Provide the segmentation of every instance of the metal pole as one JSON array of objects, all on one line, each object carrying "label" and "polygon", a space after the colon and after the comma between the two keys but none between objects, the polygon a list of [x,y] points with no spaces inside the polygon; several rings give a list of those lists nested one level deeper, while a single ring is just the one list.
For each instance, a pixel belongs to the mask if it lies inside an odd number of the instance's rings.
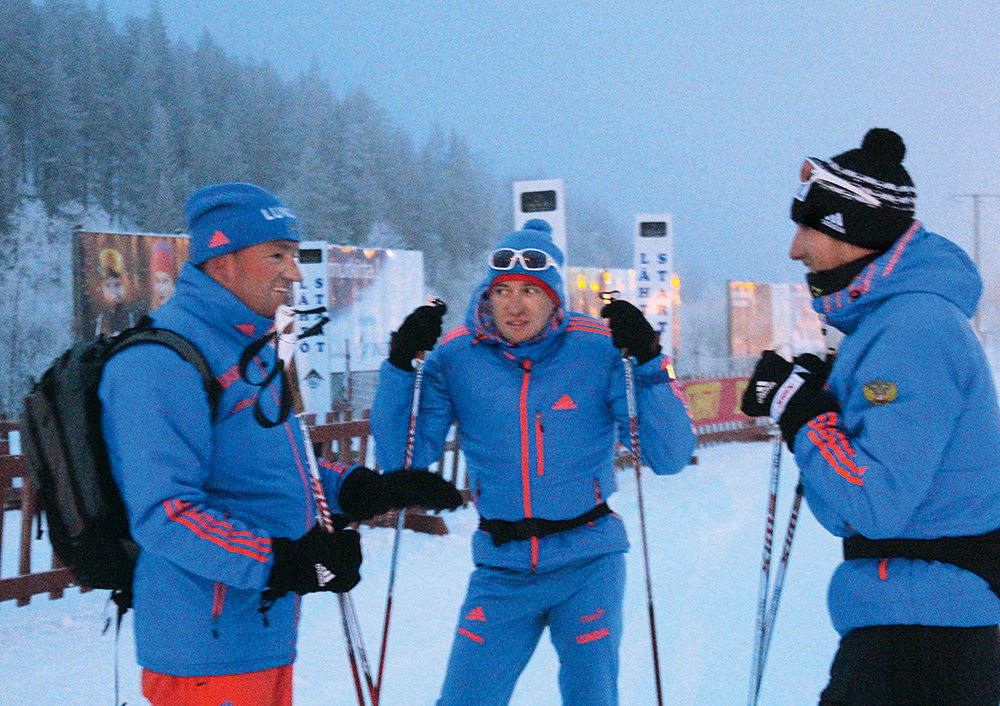
[{"label": "metal pole", "polygon": [[764,646],[767,629],[767,611],[770,582],[770,571],[778,487],[780,474],[782,447],[782,437],[778,429],[774,429],[772,440],[772,459],[770,468],[767,515],[764,534],[757,606],[757,618],[754,639],[748,696],[748,706],[756,706],[759,695],[759,686],[761,681]]},{"label": "metal pole", "polygon": [[[376,683],[376,690],[380,693],[382,682],[393,597],[401,535],[405,525],[406,508],[398,508],[393,546],[392,550],[380,654]],[[420,398],[420,394],[423,374],[423,361],[421,356],[413,360],[415,375],[412,402],[405,449],[403,469],[408,471],[412,466],[415,439],[415,430]]]},{"label": "metal pole", "polygon": [[[978,271],[981,270],[980,253],[980,206],[982,199],[991,198],[1000,199],[1000,194],[969,193],[967,194],[957,194],[952,197],[956,199],[968,198],[972,200],[973,206],[973,261]],[[982,338],[981,316],[982,304],[977,308],[974,321],[976,333]]]},{"label": "metal pole", "polygon": [[[360,687],[360,677],[358,673],[358,662],[360,662],[368,689],[369,697],[373,706],[378,706],[378,691],[371,674],[364,645],[360,631],[360,625],[352,598],[348,592],[338,593],[338,599],[350,664],[357,689],[360,706],[365,706],[363,693]],[[317,521],[326,532],[333,532],[337,530],[325,494],[305,413],[298,413],[297,418],[304,443],[317,514]]]},{"label": "metal pole", "polygon": [[641,461],[638,430],[638,415],[631,358],[624,354],[622,358],[625,373],[627,404],[629,419],[631,449],[634,460],[640,527],[644,564],[648,614],[650,627],[652,655],[657,704],[663,706],[662,687],[658,651],[658,643],[656,630],[648,546],[641,478]]}]

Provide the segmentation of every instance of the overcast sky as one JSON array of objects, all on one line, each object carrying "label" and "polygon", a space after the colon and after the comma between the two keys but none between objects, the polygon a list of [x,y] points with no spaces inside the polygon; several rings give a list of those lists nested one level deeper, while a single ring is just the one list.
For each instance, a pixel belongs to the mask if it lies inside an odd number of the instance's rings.
[{"label": "overcast sky", "polygon": [[[995,1],[762,2],[533,0],[529,2],[496,0],[283,0],[159,0],[169,37],[194,43],[204,30],[231,56],[267,59],[283,76],[294,77],[315,59],[339,96],[360,85],[420,144],[436,124],[460,132],[502,179],[563,178],[568,211],[575,199],[602,200],[630,227],[635,213],[674,213],[677,269],[693,278],[801,281],[802,267],[786,259],[793,228],[787,214],[803,156],[829,157],[859,145],[866,129],[879,125],[897,130],[908,146],[906,165],[918,189],[917,215],[928,225],[972,251],[972,204],[953,194],[1000,193],[1000,60],[1000,16]],[[1000,199],[983,201],[983,258],[995,249]],[[151,3],[144,0],[103,0],[113,19],[148,14]]]}]

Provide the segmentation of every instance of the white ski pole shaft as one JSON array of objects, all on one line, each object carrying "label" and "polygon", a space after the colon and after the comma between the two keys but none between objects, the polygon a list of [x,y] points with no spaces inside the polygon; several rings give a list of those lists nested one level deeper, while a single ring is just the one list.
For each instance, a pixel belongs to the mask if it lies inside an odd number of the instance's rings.
[{"label": "white ski pole shaft", "polygon": [[759,695],[768,654],[781,596],[800,508],[802,497],[801,489],[797,488],[794,498],[787,528],[782,552],[776,572],[773,593],[770,600],[767,617],[764,624],[763,639],[763,646],[761,650],[757,679],[755,703]]},{"label": "white ski pole shaft", "polygon": [[[386,650],[398,561],[398,556],[401,537],[405,524],[405,508],[399,508],[397,515],[394,539],[391,558],[379,664],[376,683],[377,689],[381,689],[385,660]],[[410,469],[412,465],[415,442],[415,433],[423,374],[423,360],[418,358],[413,361],[415,373],[410,416],[407,435],[403,468]]]},{"label": "white ski pole shaft", "polygon": [[768,506],[763,545],[757,607],[757,619],[755,629],[748,698],[748,706],[756,706],[758,696],[761,670],[761,659],[764,646],[764,635],[766,623],[767,600],[769,591],[770,571],[778,487],[780,472],[782,445],[781,433],[775,428],[772,440],[772,460],[770,470],[768,497]]},{"label": "white ski pole shaft", "polygon": [[[378,694],[368,666],[367,657],[360,631],[360,626],[355,608],[350,593],[338,593],[338,598],[350,662],[355,680],[360,683],[357,671],[357,661],[362,666],[373,706],[378,705]],[[331,533],[335,530],[322,482],[308,425],[304,414],[297,414],[297,418],[303,439],[319,524],[326,531]],[[363,698],[359,698],[359,706],[365,706]]]},{"label": "white ski pole shaft", "polygon": [[641,479],[641,460],[638,430],[638,417],[633,373],[631,360],[626,354],[622,358],[625,373],[627,406],[629,415],[630,441],[634,462],[636,480],[641,539],[644,563],[648,613],[650,626],[652,654],[657,702],[658,706],[662,706],[663,700],[654,609],[646,525]]}]

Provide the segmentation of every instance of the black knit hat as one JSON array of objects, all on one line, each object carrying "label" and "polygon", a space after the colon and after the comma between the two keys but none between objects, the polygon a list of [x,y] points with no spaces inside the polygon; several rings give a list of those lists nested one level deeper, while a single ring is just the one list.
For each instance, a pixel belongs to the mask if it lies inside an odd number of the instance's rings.
[{"label": "black knit hat", "polygon": [[902,139],[896,132],[882,128],[868,130],[859,149],[853,149],[827,160],[807,158],[802,168],[800,189],[792,203],[791,218],[796,223],[822,232],[836,239],[877,251],[886,251],[907,230],[913,221],[916,193],[911,179],[902,164],[906,149]]}]

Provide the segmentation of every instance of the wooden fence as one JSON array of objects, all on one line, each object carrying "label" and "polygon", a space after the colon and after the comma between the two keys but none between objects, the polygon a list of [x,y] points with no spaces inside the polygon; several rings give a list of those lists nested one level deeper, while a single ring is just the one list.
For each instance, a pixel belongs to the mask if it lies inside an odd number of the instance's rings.
[{"label": "wooden fence", "polygon": [[[32,596],[47,593],[50,599],[61,598],[65,588],[77,586],[69,569],[63,567],[53,553],[51,564],[43,570],[32,569],[32,540],[42,535],[41,521],[37,512],[36,495],[27,479],[23,456],[7,454],[7,434],[4,434],[0,457],[0,493],[4,512],[0,512],[0,558],[10,551],[17,551],[17,576],[6,577],[0,574],[0,603],[13,600],[20,606],[28,605]],[[358,463],[375,466],[370,452],[370,431],[367,419],[356,421],[348,419],[311,426],[311,435],[318,456],[352,465]],[[458,443],[450,438],[435,470],[454,483],[468,503],[469,497],[467,480],[459,478]],[[439,535],[447,533],[447,527],[440,516],[416,509],[406,512],[405,527],[420,532]],[[17,550],[4,546],[4,520],[15,517],[20,526]],[[396,513],[392,512],[372,519],[368,525],[395,527]],[[8,431],[17,429],[12,425]]]},{"label": "wooden fence", "polygon": [[[19,607],[27,605],[33,595],[48,593],[50,598],[60,598],[67,587],[76,586],[71,573],[53,556],[50,566],[33,572],[31,552],[33,538],[42,536],[35,494],[26,479],[23,457],[9,454],[7,443],[8,433],[17,429],[16,424],[0,421],[0,496],[5,511],[21,511],[0,513],[0,557],[4,556],[4,521],[8,514],[21,524],[17,551],[17,576],[6,577],[0,574],[0,603],[14,599]],[[759,425],[738,413],[738,399],[746,379],[732,379],[690,381],[683,384],[699,446],[732,441],[751,441],[768,439],[769,427]],[[328,419],[322,424],[311,423],[310,432],[318,456],[352,465],[358,463],[375,468],[368,419],[353,420],[348,416],[340,419]],[[470,500],[468,480],[459,461],[459,445],[454,427],[440,459],[433,469],[455,484],[467,504]],[[440,516],[416,509],[407,512],[404,526],[412,530],[431,534],[447,534],[447,527]],[[370,526],[394,527],[396,523],[395,511],[369,521]],[[622,453],[617,462],[620,467],[630,465],[629,455]]]}]

